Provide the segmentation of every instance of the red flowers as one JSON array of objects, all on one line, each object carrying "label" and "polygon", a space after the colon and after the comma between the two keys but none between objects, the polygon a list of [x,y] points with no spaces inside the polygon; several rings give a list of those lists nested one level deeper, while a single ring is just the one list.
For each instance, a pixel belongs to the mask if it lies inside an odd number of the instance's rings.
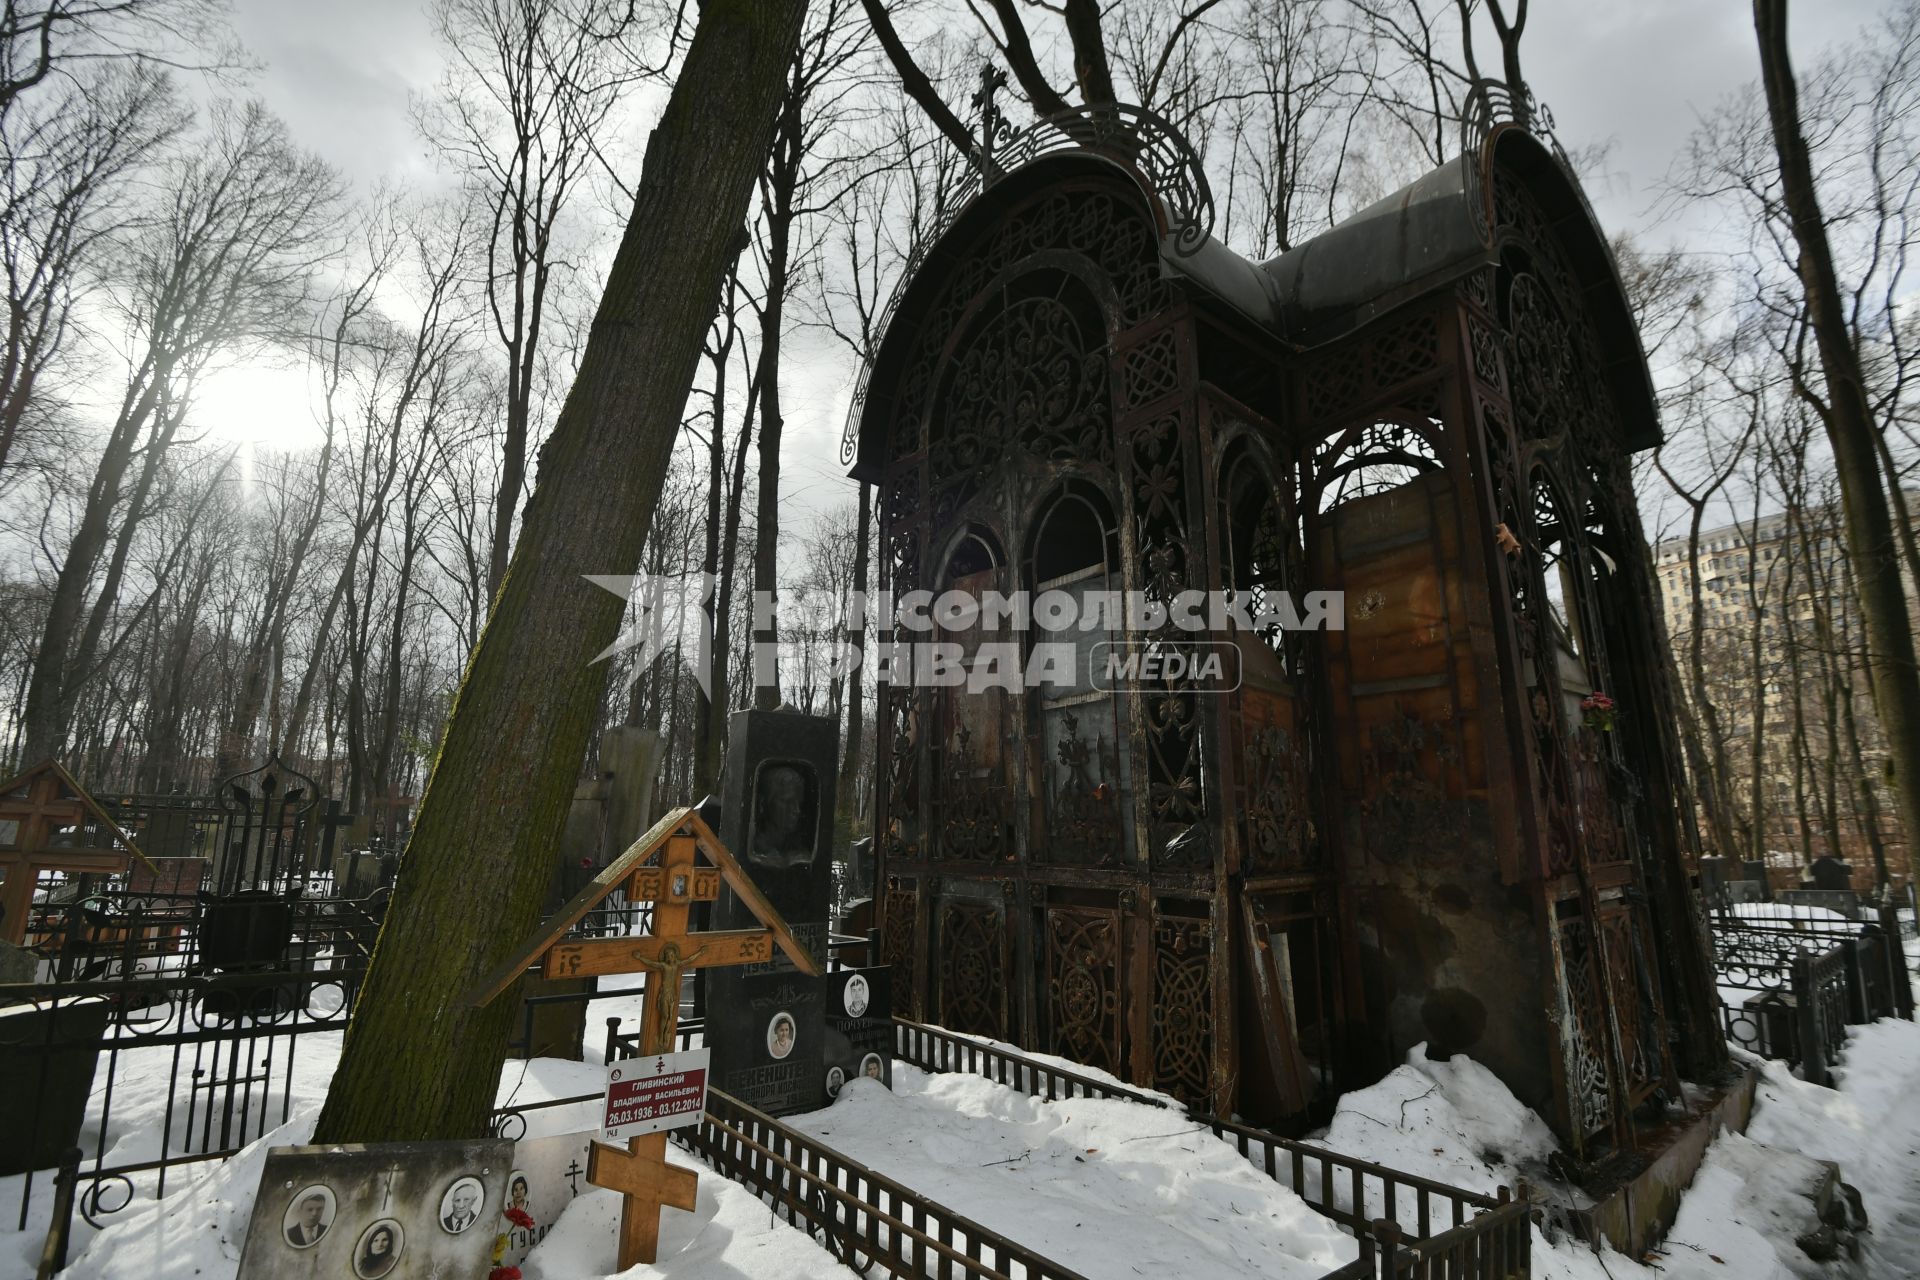
[{"label": "red flowers", "polygon": [[1595,690],[1585,697],[1580,704],[1583,714],[1583,723],[1585,727],[1604,732],[1611,731],[1617,702],[1603,691]]},{"label": "red flowers", "polygon": [[[517,1227],[530,1230],[534,1227],[535,1222],[532,1216],[525,1210],[509,1207],[503,1210],[503,1215]],[[508,1280],[518,1280],[516,1276]],[[496,1276],[493,1280],[500,1280]]]},{"label": "red flowers", "polygon": [[517,1267],[507,1266],[493,1267],[489,1273],[488,1280],[522,1280],[522,1273]]}]

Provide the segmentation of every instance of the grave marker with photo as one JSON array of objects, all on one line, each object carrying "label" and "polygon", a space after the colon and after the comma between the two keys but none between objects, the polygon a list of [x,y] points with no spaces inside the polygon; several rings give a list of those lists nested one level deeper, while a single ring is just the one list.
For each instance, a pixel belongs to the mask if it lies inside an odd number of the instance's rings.
[{"label": "grave marker with photo", "polygon": [[[834,720],[794,711],[737,711],[731,719],[723,794],[721,838],[728,848],[738,851],[742,868],[791,929],[796,940],[821,963],[826,959],[832,872],[832,832],[839,728]],[[788,957],[776,954],[769,962],[710,972],[706,980],[706,1040],[713,1053],[713,1086],[774,1116],[816,1109],[826,1104],[826,993],[820,981],[800,972]],[[731,891],[723,891],[713,907],[714,929],[742,928],[753,923],[750,907]]]},{"label": "grave marker with photo", "polygon": [[264,1164],[239,1265],[238,1280],[426,1280],[486,1274],[500,1225],[514,1153],[511,1139],[465,1141],[272,1148]]}]

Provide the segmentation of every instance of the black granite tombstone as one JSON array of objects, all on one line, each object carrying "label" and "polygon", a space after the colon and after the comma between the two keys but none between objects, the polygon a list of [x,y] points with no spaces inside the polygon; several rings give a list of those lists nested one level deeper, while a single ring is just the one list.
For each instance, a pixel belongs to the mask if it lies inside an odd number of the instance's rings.
[{"label": "black granite tombstone", "polygon": [[1707,906],[1716,909],[1725,907],[1728,903],[1725,886],[1729,880],[1735,878],[1734,870],[1729,859],[1711,855],[1699,857],[1698,864],[1701,897]]},{"label": "black granite tombstone", "polygon": [[115,1007],[105,1000],[85,996],[44,1008],[23,1004],[0,1011],[0,1081],[7,1082],[9,1094],[18,1101],[32,1103],[16,1113],[8,1141],[0,1144],[0,1177],[55,1167],[77,1143],[85,1120],[96,1064]]},{"label": "black granite tombstone", "polygon": [[[735,712],[730,727],[719,836],[804,947],[824,963],[828,933],[837,728],[835,720],[785,710]],[[824,1106],[825,992],[821,981],[802,973],[778,950],[768,963],[709,970],[705,995],[706,1042],[712,1051],[712,1081],[718,1089],[776,1116]],[[711,913],[714,930],[751,929],[759,924],[747,906],[724,888]]]},{"label": "black granite tombstone", "polygon": [[845,1082],[863,1075],[890,1087],[893,1038],[888,967],[881,967],[835,970],[826,975],[826,1043],[824,1088],[829,1098],[836,1096]]},{"label": "black granite tombstone", "polygon": [[1803,880],[1802,888],[1834,892],[1853,892],[1852,869],[1850,865],[1829,855],[1814,860],[1809,869],[1810,874]]}]

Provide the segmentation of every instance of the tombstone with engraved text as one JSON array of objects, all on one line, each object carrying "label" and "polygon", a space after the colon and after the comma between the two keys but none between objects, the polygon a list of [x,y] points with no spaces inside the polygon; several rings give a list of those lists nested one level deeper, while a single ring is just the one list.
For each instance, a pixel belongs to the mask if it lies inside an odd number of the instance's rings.
[{"label": "tombstone with engraved text", "polygon": [[[720,837],[805,948],[822,961],[826,956],[832,867],[831,848],[838,733],[835,720],[790,711],[736,711],[730,724]],[[797,970],[778,950],[768,963],[710,970],[706,994],[706,1042],[712,1050],[712,1086],[772,1115],[790,1114],[824,1106],[825,993],[819,980]],[[713,909],[714,930],[756,928],[756,917],[730,890],[723,890]]]}]

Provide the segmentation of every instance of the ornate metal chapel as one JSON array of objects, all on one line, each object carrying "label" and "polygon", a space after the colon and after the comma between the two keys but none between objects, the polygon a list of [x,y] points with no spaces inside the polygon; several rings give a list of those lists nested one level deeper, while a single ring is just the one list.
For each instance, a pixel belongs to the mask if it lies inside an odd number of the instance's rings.
[{"label": "ornate metal chapel", "polygon": [[[1466,1053],[1489,1066],[1586,1161],[1634,1145],[1635,1119],[1726,1063],[1692,879],[1696,848],[1673,731],[1659,612],[1628,459],[1661,438],[1645,361],[1611,256],[1579,187],[1551,141],[1494,116],[1483,93],[1461,157],[1268,263],[1246,261],[1211,237],[1211,204],[1196,159],[1166,123],[1130,107],[1015,139],[903,283],[848,426],[844,460],[880,497],[883,588],[1103,591],[1345,592],[1345,630],[1214,634],[1239,647],[1245,680],[1228,695],[1172,680],[1019,692],[883,685],[877,832],[879,924],[898,1002],[909,1015],[1091,1064],[1215,1112],[1304,1125],[1426,1041],[1432,1056]],[[1610,724],[1581,706],[1597,690],[1617,704]],[[949,638],[970,650],[993,636],[978,628]]]}]

